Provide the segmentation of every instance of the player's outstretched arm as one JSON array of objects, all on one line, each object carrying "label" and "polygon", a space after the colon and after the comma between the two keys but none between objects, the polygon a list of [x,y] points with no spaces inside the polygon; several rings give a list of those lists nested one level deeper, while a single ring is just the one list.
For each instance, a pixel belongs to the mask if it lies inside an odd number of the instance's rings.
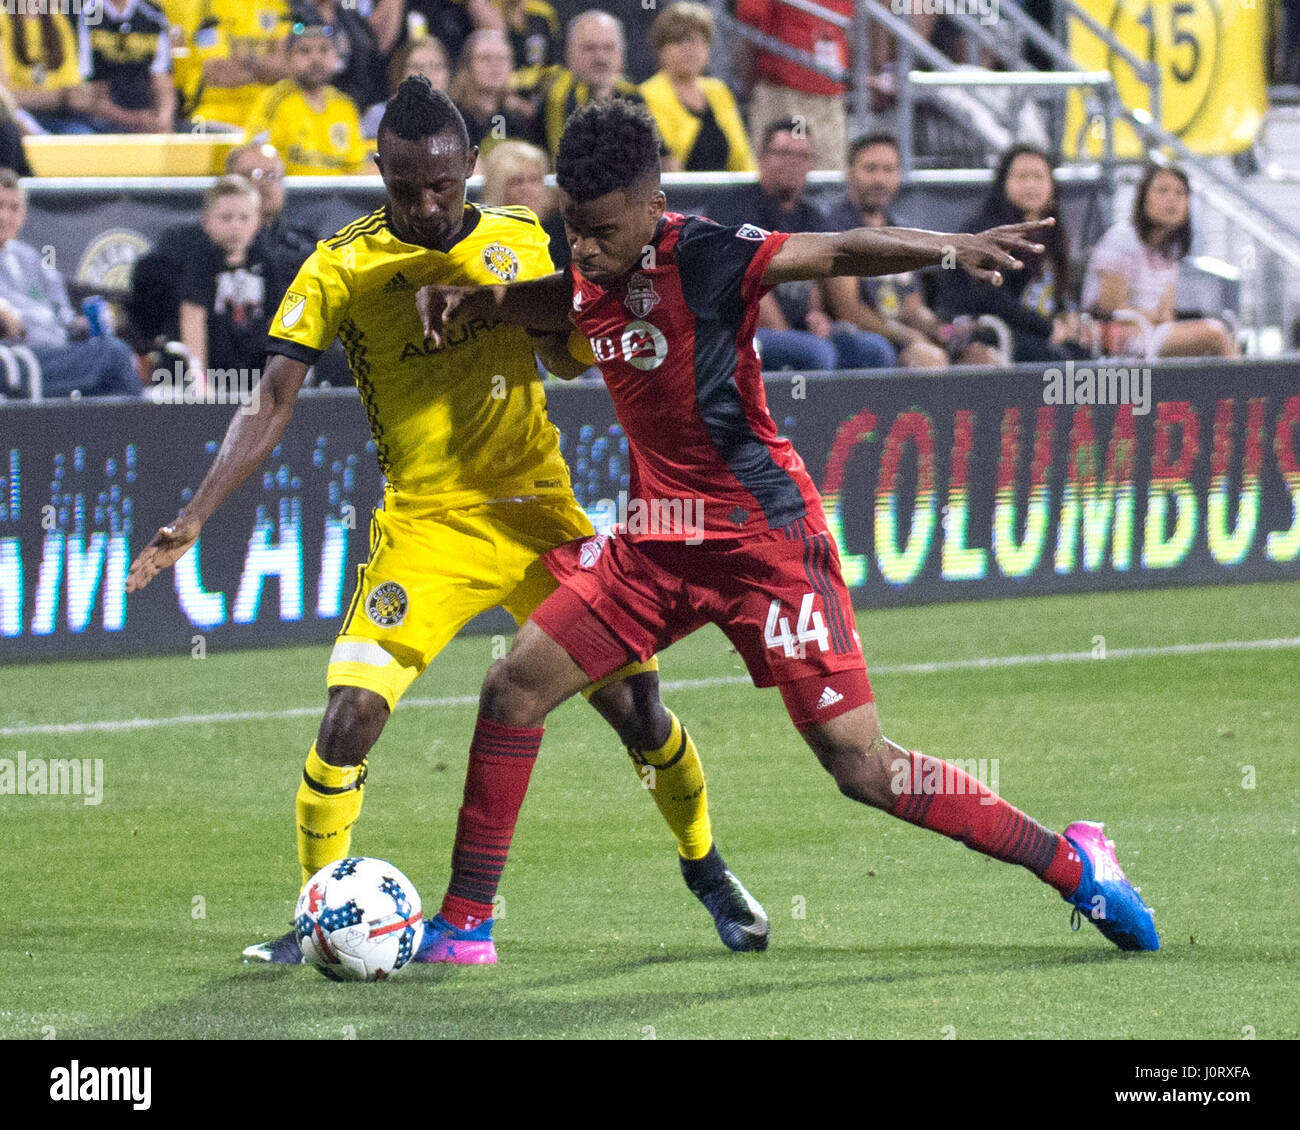
[{"label": "player's outstretched arm", "polygon": [[565,273],[555,272],[544,277],[505,286],[465,287],[426,285],[417,290],[416,303],[425,336],[441,345],[441,330],[453,317],[466,321],[476,318],[504,322],[534,330],[557,332],[570,329],[571,285]]},{"label": "player's outstretched arm", "polygon": [[887,275],[939,264],[961,267],[975,277],[996,286],[1002,284],[1001,270],[1023,267],[1018,255],[1042,253],[1044,247],[1033,238],[1056,222],[1051,218],[992,228],[978,233],[943,233],[901,228],[859,228],[837,233],[801,233],[791,235],[773,257],[764,272],[763,283],[769,286],[783,282],[843,276]]},{"label": "player's outstretched arm", "polygon": [[294,401],[308,370],[308,365],[278,354],[270,355],[258,385],[257,411],[246,415],[242,407],[236,411],[220,449],[197,492],[174,521],[160,529],[132,563],[125,585],[127,594],[142,589],[161,571],[173,565],[197,541],[203,524],[232,491],[256,471],[281,438],[290,420]]}]

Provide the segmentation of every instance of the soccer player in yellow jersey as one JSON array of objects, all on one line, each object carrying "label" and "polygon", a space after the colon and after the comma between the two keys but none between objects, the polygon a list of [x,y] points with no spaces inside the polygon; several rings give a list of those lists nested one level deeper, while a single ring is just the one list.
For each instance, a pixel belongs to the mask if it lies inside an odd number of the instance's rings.
[{"label": "soccer player in yellow jersey", "polygon": [[[337,334],[345,346],[387,480],[383,506],[373,514],[370,552],[328,664],[329,701],[297,795],[298,852],[302,879],[349,854],[351,829],[360,814],[369,753],[405,689],[473,616],[500,604],[521,624],[557,584],[539,557],[549,549],[593,530],[573,494],[535,365],[534,351],[556,375],[573,377],[589,363],[569,355],[567,334],[532,335],[515,327],[475,320],[450,328],[439,348],[423,334],[413,296],[423,282],[494,283],[551,275],[547,237],[528,208],[481,208],[465,203],[465,183],[477,158],[457,109],[421,75],[402,82],[380,125],[377,159],[389,202],[320,243],[298,273],[273,318],[257,414],[236,413],[219,454],[191,501],[133,562],[126,588],[132,593],[178,559],[197,540],[203,523],[280,441],[307,370]],[[767,916],[725,865],[712,839],[702,767],[691,737],[659,700],[656,659],[623,668],[585,693],[618,734],[640,773],[654,766],[652,796],[675,836],[683,878],[711,913],[724,943],[734,950],[764,949],[768,938]],[[473,904],[481,886],[496,885],[515,819],[500,820],[503,807],[517,811],[534,759],[513,757],[499,747],[472,750],[457,834],[476,845],[474,861],[456,860],[467,879],[449,898]],[[244,951],[249,959],[297,962],[301,954],[294,932]],[[439,915],[426,925],[426,938],[444,942],[434,960],[455,961],[455,933]],[[490,919],[468,924],[477,961],[495,962]],[[509,778],[508,796],[481,788],[488,774]]]},{"label": "soccer player in yellow jersey", "polygon": [[244,127],[248,138],[267,141],[283,154],[287,175],[359,174],[367,171],[367,146],[363,139],[359,112],[354,102],[328,83],[341,65],[331,26],[316,24],[295,24],[289,38],[288,59],[290,77],[267,89],[254,106]]}]

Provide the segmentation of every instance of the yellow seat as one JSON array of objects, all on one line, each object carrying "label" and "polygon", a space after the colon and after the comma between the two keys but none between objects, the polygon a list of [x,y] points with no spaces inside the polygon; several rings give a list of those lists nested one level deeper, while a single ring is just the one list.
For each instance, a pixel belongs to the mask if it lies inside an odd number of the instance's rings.
[{"label": "yellow seat", "polygon": [[34,174],[40,177],[109,176],[132,177],[203,176],[222,174],[228,152],[244,139],[241,133],[221,134],[143,134],[61,135],[28,136],[24,140],[24,147]]}]

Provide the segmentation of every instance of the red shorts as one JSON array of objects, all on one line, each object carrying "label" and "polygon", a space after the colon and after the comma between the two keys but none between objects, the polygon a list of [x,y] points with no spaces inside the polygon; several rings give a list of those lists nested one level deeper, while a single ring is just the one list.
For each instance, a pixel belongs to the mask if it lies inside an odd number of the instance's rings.
[{"label": "red shorts", "polygon": [[837,552],[830,534],[799,521],[786,528],[743,539],[708,540],[695,544],[599,535],[562,544],[542,558],[562,586],[535,609],[530,618],[561,646],[594,682],[626,664],[630,655],[643,661],[711,621],[718,625],[740,653],[756,687],[779,686],[796,727],[823,722],[873,699],[849,595],[841,576]]}]

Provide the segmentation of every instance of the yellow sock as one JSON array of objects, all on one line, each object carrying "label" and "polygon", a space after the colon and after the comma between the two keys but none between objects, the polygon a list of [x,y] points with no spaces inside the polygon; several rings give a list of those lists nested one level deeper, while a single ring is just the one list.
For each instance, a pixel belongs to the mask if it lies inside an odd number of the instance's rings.
[{"label": "yellow sock", "polygon": [[672,726],[668,739],[661,748],[649,751],[628,750],[644,786],[650,791],[660,811],[676,838],[679,855],[688,860],[700,859],[708,853],[713,843],[708,808],[706,783],[701,762],[694,743],[675,715],[668,711]]},{"label": "yellow sock", "polygon": [[366,763],[353,767],[332,766],[319,758],[314,741],[307,756],[303,778],[298,789],[296,801],[298,855],[302,876],[301,885],[324,866],[347,856],[350,847],[351,829],[359,816],[363,801]]}]

